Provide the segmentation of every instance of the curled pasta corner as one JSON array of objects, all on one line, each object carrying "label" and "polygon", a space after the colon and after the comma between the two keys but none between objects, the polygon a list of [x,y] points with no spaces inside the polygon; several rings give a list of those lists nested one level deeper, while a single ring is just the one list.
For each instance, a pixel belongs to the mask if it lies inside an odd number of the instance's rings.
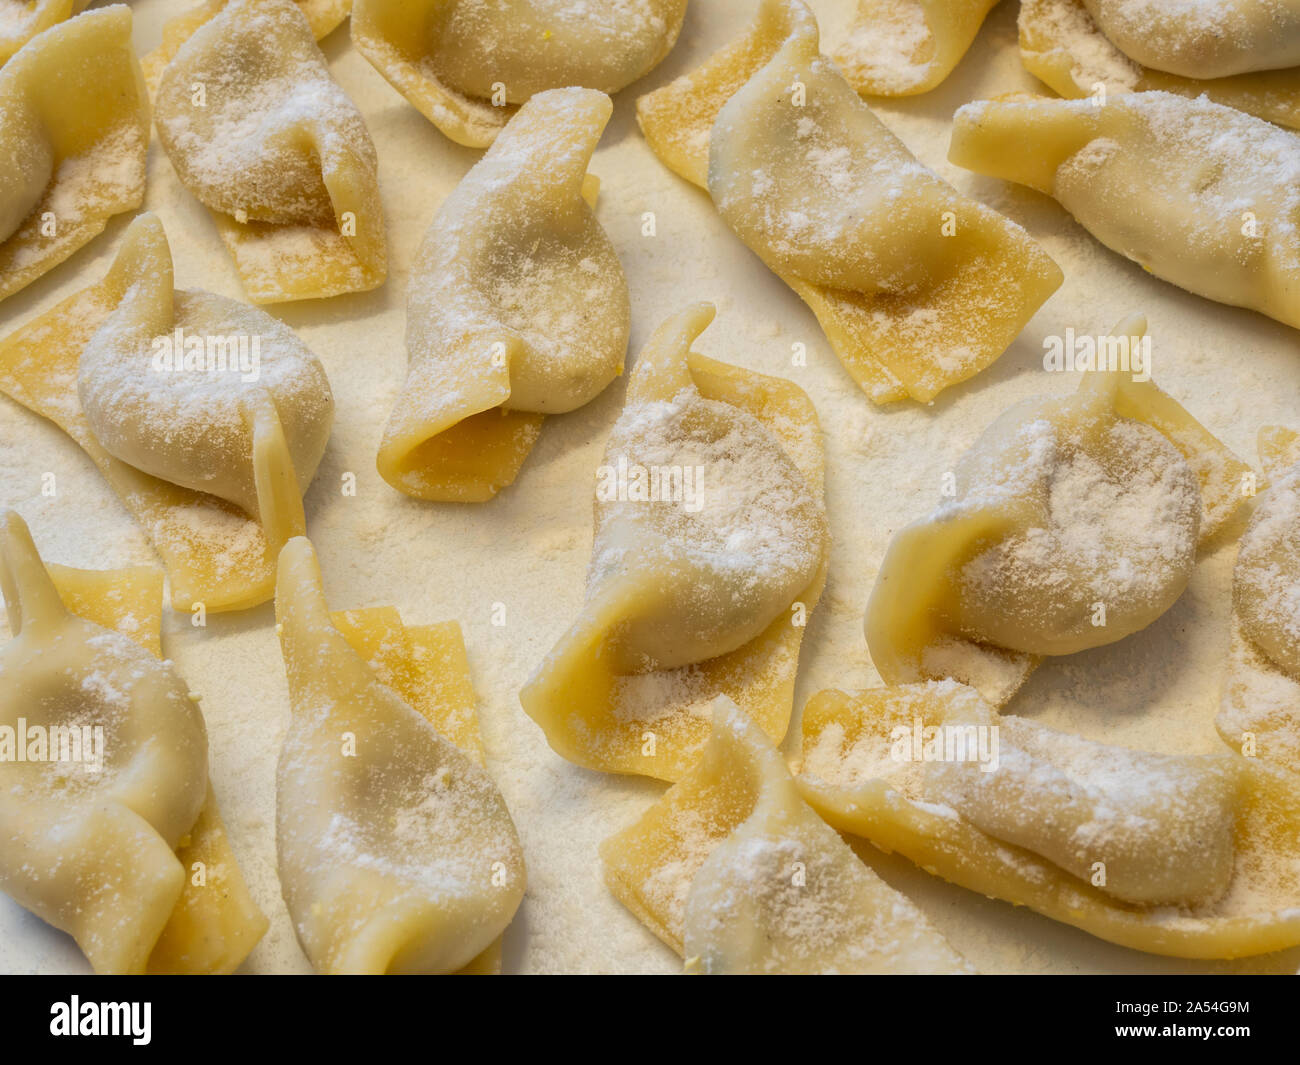
[{"label": "curled pasta corner", "polygon": [[[710,733],[709,718],[697,712],[720,694],[732,699],[775,744],[785,736],[792,711],[795,674],[807,615],[813,611],[825,585],[828,551],[810,583],[758,635],[735,650],[702,661],[644,674],[622,673],[611,648],[615,637],[630,623],[672,601],[664,565],[631,553],[619,570],[590,590],[583,612],[519,693],[526,713],[542,727],[553,750],[576,764],[609,772],[641,774],[667,780],[677,780],[694,764]],[[792,462],[817,500],[823,495],[824,453],[816,412],[806,394],[790,382],[706,358],[690,350],[692,342],[713,319],[714,307],[702,303],[666,320],[646,344],[629,383],[628,400],[689,394],[724,404],[756,419]]]},{"label": "curled pasta corner", "polygon": [[[896,760],[890,752],[898,735],[911,735],[918,722],[927,727],[976,719],[998,721],[997,715],[970,689],[953,681],[847,692],[830,690],[813,695],[802,713],[803,772],[795,779],[805,799],[836,829],[863,838],[887,852],[897,852],[931,874],[986,896],[1020,905],[1113,943],[1154,954],[1196,959],[1239,958],[1300,945],[1300,909],[1293,903],[1272,909],[1252,896],[1295,884],[1270,872],[1300,860],[1300,776],[1264,762],[1225,754],[1187,758],[1226,776],[1232,806],[1229,838],[1233,859],[1228,889],[1215,901],[1189,905],[1145,906],[1127,902],[1074,875],[1029,848],[1000,841],[933,796],[914,778],[900,778],[920,763]],[[1032,819],[1036,813],[1030,808],[1011,812]],[[1178,829],[1171,828],[1167,839],[1178,839]],[[872,752],[858,758],[856,749]]]},{"label": "curled pasta corner", "polygon": [[1023,0],[1019,14],[1019,44],[1024,67],[1062,97],[1079,98],[1095,95],[1101,85],[1109,95],[1132,91],[1165,91],[1193,98],[1204,94],[1214,101],[1290,128],[1300,128],[1300,68],[1286,68],[1204,79],[1183,77],[1142,66],[1129,58],[1103,35],[1081,0]]},{"label": "curled pasta corner", "polygon": [[[206,779],[206,742],[202,742],[203,760],[190,766],[202,798],[195,817],[179,809],[198,796],[188,779],[166,813],[140,812],[140,799],[127,793],[96,799],[91,828],[81,836],[67,831],[77,812],[65,809],[60,836],[68,848],[80,837],[84,850],[123,847],[121,866],[96,870],[83,853],[60,852],[57,861],[85,879],[64,887],[71,893],[61,901],[45,897],[50,888],[60,891],[60,874],[51,874],[46,885],[27,889],[5,874],[6,889],[42,918],[73,934],[98,972],[208,974],[235,972],[270,926],[251,896],[221,820],[211,782]],[[152,566],[102,571],[43,564],[21,518],[9,511],[0,523],[0,578],[15,642],[0,651],[0,674],[19,689],[35,663],[18,640],[36,641],[32,654],[41,654],[52,638],[61,642],[60,656],[109,629],[141,648],[139,660],[117,643],[103,663],[91,663],[107,676],[161,674],[163,687],[184,693],[183,683],[160,661],[163,574]],[[196,709],[189,724],[170,722],[151,736],[180,745],[179,737],[203,726]],[[172,849],[146,821],[149,817],[183,827]],[[121,722],[117,742],[144,723]],[[95,881],[97,889],[79,901],[75,896]]]},{"label": "curled pasta corner", "polygon": [[[149,105],[139,65],[131,46],[132,14],[125,5],[117,4],[58,23],[32,39],[0,69],[0,105],[7,118],[0,133],[0,148],[9,160],[9,172],[0,178],[0,301],[62,262],[104,230],[110,217],[139,207],[144,200],[146,159],[150,133]],[[58,91],[48,90],[57,81]]]}]

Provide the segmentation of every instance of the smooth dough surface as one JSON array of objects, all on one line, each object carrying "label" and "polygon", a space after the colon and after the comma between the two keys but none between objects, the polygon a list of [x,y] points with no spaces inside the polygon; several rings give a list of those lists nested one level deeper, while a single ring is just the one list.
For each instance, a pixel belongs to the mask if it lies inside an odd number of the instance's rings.
[{"label": "smooth dough surface", "polygon": [[600,848],[608,886],[653,932],[686,958],[686,972],[709,975],[756,974],[968,972],[972,971],[909,900],[879,879],[802,799],[781,756],[760,729],[725,696],[712,703],[713,729],[698,764],[632,825],[605,841]]},{"label": "smooth dough surface", "polygon": [[597,479],[596,525],[586,604],[581,615],[519,695],[525,709],[543,728],[553,749],[582,766],[675,779],[690,766],[708,735],[708,707],[717,693],[728,694],[778,742],[788,726],[799,641],[824,580],[830,540],[821,493],[823,454],[815,413],[805,394],[792,384],[707,360],[689,350],[713,317],[712,305],[698,305],[664,322],[637,358],[623,413],[612,431]]},{"label": "smooth dough surface", "polygon": [[408,377],[387,425],[378,458],[379,471],[391,485],[408,494],[433,500],[482,501],[512,482],[538,435],[543,415],[571,411],[591,400],[622,372],[630,326],[630,298],[620,260],[584,195],[595,193],[586,169],[613,107],[608,97],[596,90],[569,88],[540,92],[521,107],[494,144],[445,201],[424,238],[411,276],[407,309]]}]

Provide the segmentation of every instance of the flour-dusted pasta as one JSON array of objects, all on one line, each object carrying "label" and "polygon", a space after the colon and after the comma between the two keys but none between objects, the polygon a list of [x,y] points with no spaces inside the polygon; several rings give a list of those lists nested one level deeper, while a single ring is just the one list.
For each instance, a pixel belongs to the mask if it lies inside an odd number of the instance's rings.
[{"label": "flour-dusted pasta", "polygon": [[854,18],[845,37],[833,50],[833,58],[848,81],[858,92],[866,95],[903,96],[924,93],[938,86],[954,70],[974,40],[985,18],[999,0],[858,0]]},{"label": "flour-dusted pasta", "polygon": [[1129,58],[1102,33],[1081,0],[1022,0],[1019,15],[1019,43],[1024,67],[1063,97],[1074,98],[1138,91],[1160,90],[1194,98],[1205,95],[1216,102],[1292,128],[1300,128],[1300,67],[1250,72],[1223,77],[1206,77],[1202,72],[1188,78],[1143,66]]},{"label": "flour-dusted pasta", "polygon": [[0,577],[13,639],[0,650],[0,888],[43,920],[72,935],[98,973],[232,973],[266,931],[267,921],[252,902],[223,828],[208,778],[206,729],[197,704],[171,663],[159,658],[162,574],[150,569],[96,572],[44,566],[23,520],[11,511],[0,516]]},{"label": "flour-dusted pasta", "polygon": [[[346,616],[336,621],[327,610],[315,553],[306,538],[296,538],[280,553],[276,608],[293,713],[277,771],[277,857],[282,889],[300,943],[316,970],[326,973],[426,973],[459,971],[491,951],[524,897],[524,855],[502,795],[474,757],[456,746],[472,728],[472,708],[467,721],[463,646],[456,639],[460,677],[416,669],[428,640],[397,623],[382,633],[373,619]],[[412,698],[426,704],[437,693],[451,705],[424,715],[412,705]],[[415,644],[399,654],[392,647],[398,641]]]},{"label": "flour-dusted pasta", "polygon": [[973,689],[948,681],[855,692],[825,691],[813,697],[803,711],[803,768],[797,782],[806,800],[833,826],[903,855],[933,874],[979,893],[1025,906],[1111,942],[1152,953],[1191,958],[1235,958],[1300,945],[1300,890],[1293,871],[1300,858],[1300,777],[1268,763],[1231,754],[1175,756],[1138,751],[1072,736],[1027,719],[998,717]]},{"label": "flour-dusted pasta", "polygon": [[1242,538],[1233,578],[1234,622],[1229,666],[1216,725],[1224,740],[1247,756],[1268,758],[1300,773],[1300,433],[1273,425],[1260,430],[1259,450],[1269,480]]},{"label": "flour-dusted pasta", "polygon": [[0,71],[0,185],[0,299],[16,292],[57,265],[100,233],[112,216],[139,207],[144,198],[146,157],[149,139],[149,108],[138,61],[131,47],[131,12],[119,4],[62,22],[33,37]]},{"label": "flour-dusted pasta", "polygon": [[362,115],[331,76],[304,14],[291,0],[231,0],[187,38],[159,76],[154,118],[164,148],[185,187],[211,210],[249,296],[258,303],[317,298],[373,289],[386,278],[386,238],[377,182],[377,156]]},{"label": "flour-dusted pasta", "polygon": [[611,433],[597,478],[594,545],[583,612],[520,693],[521,703],[559,754],[588,768],[676,779],[693,764],[709,735],[709,707],[717,694],[727,694],[777,743],[785,734],[792,709],[793,683],[803,629],[823,586],[830,542],[822,496],[824,455],[815,412],[806,394],[791,383],[704,358],[689,348],[713,318],[713,306],[703,303],[676,315],[661,326],[637,358],[624,410]]},{"label": "flour-dusted pasta", "polygon": [[616,0],[594,3],[565,0],[355,0],[350,30],[355,46],[400,93],[442,132],[457,143],[486,148],[500,132],[515,109],[534,94],[550,89],[578,86],[614,93],[646,74],[665,58],[675,43],[686,12],[687,0]]},{"label": "flour-dusted pasta", "polygon": [[1293,222],[1300,207],[1300,135],[1205,99],[1191,100],[1162,91],[1110,96],[1102,107],[1090,100],[1062,100],[1020,95],[965,105],[956,114],[950,157],[956,165],[1027,185],[1056,198],[1099,241],[1167,281],[1219,302],[1259,311],[1300,328],[1300,236]]},{"label": "flour-dusted pasta", "polygon": [[[994,421],[956,467],[949,496],[934,512],[894,534],[877,576],[866,612],[865,630],[873,662],[887,684],[954,677],[978,688],[996,706],[1008,700],[1043,655],[1064,655],[1114,642],[1147,626],[1171,606],[1187,585],[1199,545],[1209,541],[1244,500],[1240,478],[1250,470],[1168,395],[1122,368],[1088,371],[1073,396],[1023,400]],[[1107,351],[1134,350],[1147,330],[1145,320],[1135,316],[1120,324],[1106,343]]]},{"label": "flour-dusted pasta", "polygon": [[113,266],[101,282],[69,298],[0,343],[0,391],[56,423],[85,449],[151,538],[169,571],[173,606],[187,611],[197,602],[209,611],[239,609],[265,601],[272,595],[275,554],[287,539],[304,531],[302,496],[323,454],[332,423],[333,399],[321,363],[286,326],[258,309],[202,291],[174,291],[171,253],[160,220],[150,212],[133,221]]},{"label": "flour-dusted pasta", "polygon": [[877,403],[912,398],[926,403],[947,387],[972,376],[997,359],[1062,280],[1061,271],[1022,228],[954,190],[926,168],[880,123],[830,61],[819,54],[817,22],[801,0],[765,0],[749,33],[688,75],[638,100],[638,119],[652,149],[672,170],[708,189],[725,222],[812,308],[845,368]]},{"label": "flour-dusted pasta", "polygon": [[686,972],[705,974],[904,973],[967,972],[972,971],[908,899],[885,884],[802,799],[784,761],[763,732],[725,696],[712,704],[713,731],[698,763],[635,823],[601,845],[606,882],[615,896],[667,944],[686,958]]},{"label": "flour-dusted pasta", "polygon": [[407,310],[408,376],[385,431],[377,464],[386,481],[407,494],[434,500],[482,501],[512,482],[538,436],[545,414],[571,411],[591,400],[622,372],[629,334],[630,302],[624,271],[584,192],[594,198],[596,182],[585,171],[612,108],[609,98],[596,90],[572,88],[540,92],[522,106],[494,144],[445,201],[424,239],[412,271]]},{"label": "flour-dusted pasta", "polygon": [[91,0],[0,0],[0,66],[13,56],[21,47],[38,34],[84,10]]}]

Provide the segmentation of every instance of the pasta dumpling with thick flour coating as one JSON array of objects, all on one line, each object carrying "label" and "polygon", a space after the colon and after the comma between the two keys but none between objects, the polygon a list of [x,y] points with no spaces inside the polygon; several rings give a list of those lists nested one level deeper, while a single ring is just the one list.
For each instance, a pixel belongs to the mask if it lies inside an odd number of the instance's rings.
[{"label": "pasta dumpling with thick flour coating", "polygon": [[23,521],[12,511],[0,516],[0,579],[13,638],[0,652],[0,888],[37,916],[72,936],[98,973],[233,973],[265,932],[268,923],[252,901],[226,836],[208,778],[206,729],[197,704],[173,666],[159,658],[162,578],[154,569],[99,572],[44,566]]},{"label": "pasta dumpling with thick flour coating", "polygon": [[715,362],[689,350],[692,342],[712,320],[713,308],[705,303],[664,322],[638,357],[622,414],[611,433],[597,478],[594,545],[583,612],[520,693],[521,703],[559,754],[589,768],[677,779],[695,761],[709,734],[708,708],[716,694],[728,695],[777,743],[785,734],[792,709],[793,683],[803,629],[823,586],[830,542],[822,496],[824,457],[816,415],[805,393],[788,382]]},{"label": "pasta dumpling with thick flour coating", "polygon": [[259,303],[318,298],[373,289],[386,279],[386,238],[378,189],[376,151],[360,112],[331,76],[302,11],[289,0],[231,0],[181,45],[159,77],[154,116],[161,141],[183,185],[210,210],[250,298]]},{"label": "pasta dumpling with thick flour coating", "polygon": [[1271,425],[1260,430],[1259,450],[1269,481],[1243,534],[1233,577],[1234,622],[1228,670],[1216,725],[1224,740],[1245,755],[1270,759],[1300,773],[1300,433]]},{"label": "pasta dumpling with thick flour coating", "polygon": [[91,0],[0,0],[0,66],[4,63],[34,36],[84,10]]},{"label": "pasta dumpling with thick flour coating", "polygon": [[[369,639],[356,618],[342,620],[354,635],[347,639],[327,610],[314,551],[305,537],[289,543],[280,554],[276,609],[293,714],[277,770],[277,860],[283,892],[300,943],[315,968],[322,973],[440,973],[461,970],[489,951],[511,920],[524,895],[524,857],[505,802],[488,774],[441,731],[463,730],[452,716],[439,720],[439,730],[399,692],[400,679],[383,682],[356,643],[381,657],[405,631],[400,625]],[[408,677],[407,691],[426,701],[431,677]],[[463,704],[465,683],[453,676],[450,697]]]},{"label": "pasta dumpling with thick flour coating", "polygon": [[944,389],[975,374],[998,358],[1062,280],[1061,271],[1022,228],[957,192],[921,165],[872,113],[829,60],[819,54],[817,22],[801,0],[765,0],[749,33],[688,75],[638,100],[638,119],[652,149],[671,169],[708,190],[727,225],[810,306],[846,369],[875,402],[891,402],[909,397],[927,403]]},{"label": "pasta dumpling with thick flour coating", "polygon": [[1174,755],[1134,750],[1063,733],[1033,720],[998,716],[972,688],[947,681],[854,692],[826,691],[814,696],[804,708],[800,789],[807,801],[836,829],[863,837],[887,852],[897,852],[932,874],[986,896],[1022,905],[1108,941],[1138,950],[1184,958],[1237,958],[1300,945],[1300,890],[1293,871],[1300,858],[1300,777],[1276,766],[1232,754]]},{"label": "pasta dumpling with thick flour coating", "polygon": [[525,103],[490,149],[447,198],[425,237],[412,272],[407,311],[408,377],[389,420],[377,458],[384,479],[406,494],[439,501],[482,501],[512,482],[537,438],[545,414],[568,412],[590,401],[622,372],[630,326],[630,303],[626,279],[617,256],[584,194],[594,195],[596,183],[585,170],[613,106],[599,91],[571,88],[541,92]]},{"label": "pasta dumpling with thick flour coating", "polygon": [[174,290],[170,248],[158,217],[146,213],[131,224],[112,268],[100,283],[71,297],[0,343],[0,389],[33,411],[58,423],[91,457],[153,541],[169,572],[173,606],[186,611],[199,602],[209,611],[240,609],[265,601],[272,595],[274,558],[283,542],[305,530],[302,496],[324,452],[333,420],[333,397],[320,362],[285,325],[256,308],[206,292]]},{"label": "pasta dumpling with thick flour coating", "polygon": [[675,44],[686,12],[687,0],[616,0],[593,4],[575,4],[567,0],[355,0],[350,29],[355,47],[414,106],[448,138],[473,148],[490,146],[518,106],[544,90],[581,86],[612,94],[646,74],[665,58]]},{"label": "pasta dumpling with thick flour coating", "polygon": [[955,164],[987,175],[1016,181],[1053,196],[1098,240],[1166,281],[1218,302],[1253,309],[1300,328],[1300,237],[1295,224],[1300,211],[1300,135],[1205,99],[1192,100],[1160,91],[1109,96],[1102,107],[1090,100],[1062,100],[1020,95],[965,105],[957,112],[949,157]]},{"label": "pasta dumpling with thick flour coating", "polygon": [[1291,128],[1300,128],[1300,67],[1249,72],[1222,77],[1211,77],[1199,72],[1189,78],[1146,67],[1128,57],[1100,31],[1082,0],[1022,0],[1018,17],[1020,53],[1026,69],[1064,98],[1078,98],[1138,91],[1164,91],[1193,98],[1203,95],[1216,102]]},{"label": "pasta dumpling with thick flour coating", "polygon": [[131,47],[132,14],[128,8],[119,4],[62,22],[30,39],[0,70],[0,155],[6,162],[0,173],[0,300],[15,293],[57,265],[102,232],[111,216],[140,207],[145,192],[145,167],[150,129],[148,100],[138,62]]},{"label": "pasta dumpling with thick flour coating", "polygon": [[[1149,625],[1178,599],[1190,578],[1198,547],[1216,534],[1244,500],[1241,481],[1250,470],[1152,381],[1136,381],[1123,369],[1100,368],[1086,373],[1077,392],[1064,398],[1029,399],[1010,408],[988,428],[955,468],[952,498],[892,538],[867,605],[865,628],[873,663],[888,684],[952,677],[977,687],[995,706],[1005,704],[1043,656],[1068,654],[1115,642]],[[1136,351],[1146,331],[1145,320],[1135,316],[1116,328],[1108,348]]]},{"label": "pasta dumpling with thick flour coating", "polygon": [[635,823],[605,841],[600,848],[608,888],[652,931],[686,959],[686,972],[695,974],[956,973],[973,971],[911,902],[876,876],[802,799],[784,761],[767,736],[725,696],[712,703],[713,729],[699,762]]}]

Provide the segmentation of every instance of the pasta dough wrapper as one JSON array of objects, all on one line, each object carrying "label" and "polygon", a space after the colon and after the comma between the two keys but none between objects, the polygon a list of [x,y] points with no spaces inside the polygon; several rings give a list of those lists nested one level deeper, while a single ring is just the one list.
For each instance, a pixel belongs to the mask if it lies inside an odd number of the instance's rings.
[{"label": "pasta dough wrapper", "polygon": [[98,771],[85,761],[86,749],[69,738],[63,753],[81,752],[82,759],[33,763],[0,760],[0,776],[6,777],[0,816],[7,847],[0,847],[0,883],[11,896],[42,919],[72,935],[98,973],[227,973],[235,971],[269,927],[248,891],[221,821],[207,771],[207,740],[202,718],[182,679],[160,657],[162,575],[149,567],[103,572],[42,565],[25,524],[11,511],[3,520],[0,576],[14,638],[0,653],[4,700],[0,721],[14,729],[17,716],[53,729],[103,728]]},{"label": "pasta dough wrapper", "polygon": [[[277,772],[277,856],[283,891],[301,945],[316,970],[327,973],[420,973],[492,968],[497,941],[523,899],[524,856],[509,813],[496,786],[480,766],[474,733],[472,700],[458,628],[404,629],[393,610],[385,616],[363,611],[333,619],[326,607],[314,552],[306,538],[296,538],[280,554],[276,609],[294,713]],[[469,747],[469,755],[439,731],[444,729]],[[414,705],[404,697],[403,688],[419,699]]]},{"label": "pasta dough wrapper", "polygon": [[0,342],[0,391],[35,413],[54,422],[87,453],[149,537],[169,573],[173,609],[186,610],[199,603],[208,611],[242,610],[271,598],[274,586],[274,549],[303,525],[301,496],[290,450],[274,410],[262,409],[254,427],[252,461],[259,513],[269,516],[268,528],[233,503],[153,476],[112,456],[96,437],[76,393],[80,354],[129,297],[146,302],[143,292],[150,291],[155,307],[165,305],[171,281],[170,254],[158,218],[146,214],[131,225],[115,261],[102,281],[70,297]]},{"label": "pasta dough wrapper", "polygon": [[1224,741],[1242,753],[1278,762],[1293,771],[1300,771],[1300,433],[1270,425],[1259,430],[1259,452],[1271,482],[1262,493],[1242,539],[1234,573],[1234,613],[1229,664],[1216,725]]},{"label": "pasta dough wrapper", "polygon": [[159,137],[181,181],[210,210],[250,298],[259,303],[318,298],[373,289],[386,279],[386,244],[374,146],[360,112],[331,76],[302,11],[289,0],[230,0],[187,38],[159,76],[155,105]]},{"label": "pasta dough wrapper", "polygon": [[131,11],[120,3],[61,22],[32,38],[0,70],[0,153],[7,161],[0,178],[0,300],[18,291],[72,255],[101,232],[113,215],[138,208],[143,201],[150,125],[148,100],[139,66],[131,46]]},{"label": "pasta dough wrapper", "polygon": [[538,92],[575,85],[613,94],[649,72],[665,58],[677,41],[688,0],[645,0],[634,13],[628,5],[573,5],[563,0],[503,0],[490,6],[477,0],[355,0],[351,23],[352,42],[390,84],[445,135],[459,144],[477,148],[490,146],[518,106]]},{"label": "pasta dough wrapper", "polygon": [[1126,55],[1103,35],[1081,0],[1022,0],[1019,15],[1019,41],[1022,60],[1027,70],[1061,96],[1072,99],[1095,95],[1100,85],[1109,95],[1135,91],[1165,91],[1194,99],[1204,94],[1215,102],[1291,128],[1300,128],[1300,68],[1260,71],[1222,77],[1180,76],[1141,66]]},{"label": "pasta dough wrapper", "polygon": [[408,377],[385,431],[378,458],[378,470],[393,487],[420,498],[447,501],[484,501],[512,482],[536,440],[545,414],[571,411],[591,400],[622,372],[630,325],[630,299],[621,263],[593,212],[597,183],[585,170],[613,108],[607,96],[594,90],[560,89],[537,94],[522,106],[496,142],[447,199],[424,238],[412,272],[407,314]]},{"label": "pasta dough wrapper", "polygon": [[600,847],[607,887],[655,934],[686,959],[686,971],[699,974],[968,972],[972,971],[909,900],[879,879],[802,799],[782,758],[761,730],[724,695],[712,703],[713,729],[700,761],[635,823],[606,840]]},{"label": "pasta dough wrapper", "polygon": [[[1160,756],[1064,736],[1028,720],[997,719],[974,691],[952,681],[855,692],[825,691],[811,698],[803,713],[803,770],[797,781],[806,800],[836,829],[863,837],[887,852],[897,852],[932,874],[987,896],[1021,905],[1110,942],[1146,952],[1184,958],[1237,958],[1300,945],[1300,911],[1293,869],[1300,856],[1300,777],[1265,763],[1232,755]],[[951,807],[930,772],[940,759],[926,755],[926,745],[937,742],[959,755],[956,734],[936,730],[952,724],[964,735],[988,720],[999,726],[997,777],[1011,737],[1013,785],[999,810],[974,800],[966,811]],[[1128,894],[1156,887],[1176,869],[1186,873],[1188,889],[1217,889],[1224,863],[1219,834],[1223,815],[1229,824],[1231,874],[1219,897],[1158,905],[1128,902],[1114,894],[1116,853],[1125,860]],[[1124,841],[1127,834],[1149,834],[1149,848],[1102,853],[1085,881],[1037,849],[1059,850],[1075,825],[1084,829],[1074,841]],[[979,776],[978,765],[940,767]],[[1199,850],[1214,876],[1195,866]],[[1044,767],[1044,754],[1067,767]],[[1034,757],[1025,754],[1026,737],[1033,737]],[[1158,770],[1147,779],[1123,775]],[[1089,824],[1086,811],[1102,816]]]},{"label": "pasta dough wrapper", "polygon": [[83,11],[91,0],[3,0],[0,4],[0,65],[6,62],[24,45],[39,33]]},{"label": "pasta dough wrapper", "polygon": [[1190,100],[1165,92],[1140,92],[1110,97],[1101,108],[1089,100],[1059,100],[1022,94],[964,105],[956,114],[949,158],[961,167],[1030,186],[1053,197],[1098,240],[1160,278],[1206,298],[1260,312],[1300,328],[1300,243],[1294,224],[1300,209],[1300,135],[1205,99]]},{"label": "pasta dough wrapper", "polygon": [[1063,279],[1060,270],[1022,228],[956,191],[922,166],[870,111],[828,59],[819,55],[817,22],[800,0],[765,0],[748,35],[716,54],[697,70],[638,100],[638,121],[652,149],[673,171],[708,189],[725,221],[811,308],[844,366],[874,402],[931,401],[940,391],[976,374],[999,356]]},{"label": "pasta dough wrapper", "polygon": [[847,80],[859,94],[894,97],[921,94],[935,88],[951,74],[971,46],[987,14],[999,0],[859,0],[847,37],[833,51],[833,58]]},{"label": "pasta dough wrapper", "polygon": [[824,584],[829,544],[822,494],[824,456],[815,412],[806,395],[793,384],[704,358],[689,348],[713,317],[712,305],[700,304],[662,324],[636,361],[624,411],[612,432],[598,479],[593,556],[584,611],[520,693],[520,702],[561,756],[589,768],[676,780],[695,762],[709,734],[708,708],[718,693],[731,697],[775,743],[785,735],[792,707],[793,684],[804,626]]},{"label": "pasta dough wrapper", "polygon": [[[993,705],[1005,705],[1044,655],[1068,654],[1117,641],[1149,625],[1179,598],[1190,576],[1198,547],[1216,536],[1244,501],[1241,483],[1249,468],[1152,381],[1136,381],[1120,368],[1086,372],[1075,395],[1027,400],[1003,413],[960,461],[955,474],[957,496],[894,535],[876,579],[866,613],[865,632],[874,665],[888,684],[952,677],[976,687]],[[1146,332],[1145,318],[1133,315],[1112,331],[1132,351]]]}]

